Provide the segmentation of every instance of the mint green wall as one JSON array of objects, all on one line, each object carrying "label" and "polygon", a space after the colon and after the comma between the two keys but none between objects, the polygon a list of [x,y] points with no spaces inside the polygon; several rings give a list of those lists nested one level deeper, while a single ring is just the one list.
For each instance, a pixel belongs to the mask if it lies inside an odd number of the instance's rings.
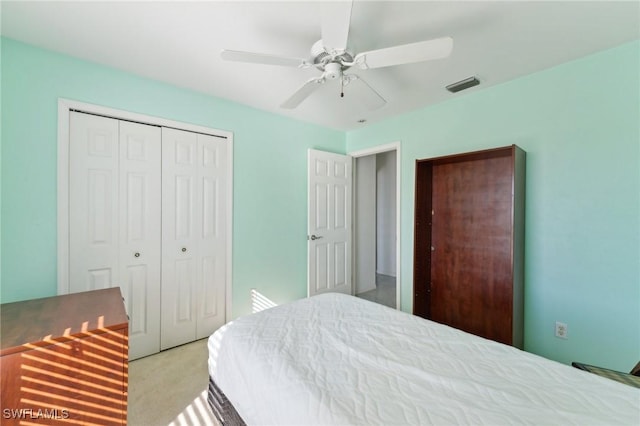
[{"label": "mint green wall", "polygon": [[[401,140],[402,166],[401,240],[402,258],[402,309],[410,311],[412,304],[412,280],[414,173],[416,159],[517,144],[527,152],[525,324],[525,349],[565,363],[578,360],[627,371],[640,360],[640,44],[635,42],[500,85],[459,96],[440,104],[384,121],[347,134],[347,152]],[[568,323],[569,339],[563,340],[553,337],[556,320]]]},{"label": "mint green wall", "polygon": [[[580,360],[626,371],[640,359],[640,73],[639,42],[633,43],[491,88],[456,96],[450,101],[394,118],[346,134],[291,120],[232,103],[1,38],[1,211],[1,301],[5,302],[52,295],[56,292],[56,191],[57,97],[67,98],[227,130],[234,132],[234,243],[233,292],[234,316],[249,312],[249,289],[254,287],[278,303],[306,296],[306,149],[311,147],[339,152],[351,151],[400,140],[402,144],[402,309],[411,310],[414,159],[515,144],[527,151],[526,290],[525,349],[564,362]],[[552,335],[556,319],[569,324],[569,340],[559,340]]]},{"label": "mint green wall", "polygon": [[311,147],[344,153],[345,134],[246,107],[30,46],[5,38],[2,42],[2,216],[2,277],[1,297],[3,302],[55,295],[57,288],[56,244],[57,99],[61,97],[234,132],[234,165],[233,316],[250,312],[249,291],[254,287],[276,302],[284,302],[306,296],[306,173],[307,149]]}]

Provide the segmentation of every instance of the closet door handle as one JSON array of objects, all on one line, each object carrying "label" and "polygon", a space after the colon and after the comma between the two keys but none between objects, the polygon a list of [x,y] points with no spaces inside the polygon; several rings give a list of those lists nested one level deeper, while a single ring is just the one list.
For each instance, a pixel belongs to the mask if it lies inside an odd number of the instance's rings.
[{"label": "closet door handle", "polygon": [[140,258],[140,253],[138,252],[137,251],[134,255],[134,257],[138,258],[139,256]]},{"label": "closet door handle", "polygon": [[186,252],[187,251],[186,247],[184,247],[180,250],[183,252]]}]

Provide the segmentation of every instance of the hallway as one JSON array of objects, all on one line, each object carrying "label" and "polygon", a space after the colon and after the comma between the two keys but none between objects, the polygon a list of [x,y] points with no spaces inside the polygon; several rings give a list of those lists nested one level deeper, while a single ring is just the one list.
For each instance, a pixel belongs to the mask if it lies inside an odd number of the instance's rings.
[{"label": "hallway", "polygon": [[380,274],[376,274],[376,289],[367,291],[356,295],[358,297],[384,305],[396,309],[396,277]]}]

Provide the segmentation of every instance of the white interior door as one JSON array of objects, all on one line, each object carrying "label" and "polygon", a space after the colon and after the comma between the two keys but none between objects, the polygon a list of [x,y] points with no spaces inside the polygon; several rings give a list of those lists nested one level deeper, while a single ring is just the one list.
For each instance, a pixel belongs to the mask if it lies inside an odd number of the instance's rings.
[{"label": "white interior door", "polygon": [[124,121],[119,121],[120,131],[119,197],[120,201],[119,218],[119,276],[117,282],[121,289],[129,317],[129,360],[159,352],[160,348],[160,320],[161,226],[161,131],[159,127]]},{"label": "white interior door", "polygon": [[308,296],[329,292],[340,292],[352,295],[351,259],[352,158],[348,156],[310,149],[308,153]]}]

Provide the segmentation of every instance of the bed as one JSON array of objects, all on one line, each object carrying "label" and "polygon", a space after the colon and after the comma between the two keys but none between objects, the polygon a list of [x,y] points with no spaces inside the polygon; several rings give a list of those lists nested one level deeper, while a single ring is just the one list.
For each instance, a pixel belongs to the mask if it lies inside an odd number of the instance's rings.
[{"label": "bed", "polygon": [[328,293],[297,301],[236,319],[215,332],[208,340],[210,385],[209,402],[222,424],[295,425],[335,425],[522,424],[594,425],[599,424],[640,425],[640,390],[492,341],[377,304],[347,295]]}]

